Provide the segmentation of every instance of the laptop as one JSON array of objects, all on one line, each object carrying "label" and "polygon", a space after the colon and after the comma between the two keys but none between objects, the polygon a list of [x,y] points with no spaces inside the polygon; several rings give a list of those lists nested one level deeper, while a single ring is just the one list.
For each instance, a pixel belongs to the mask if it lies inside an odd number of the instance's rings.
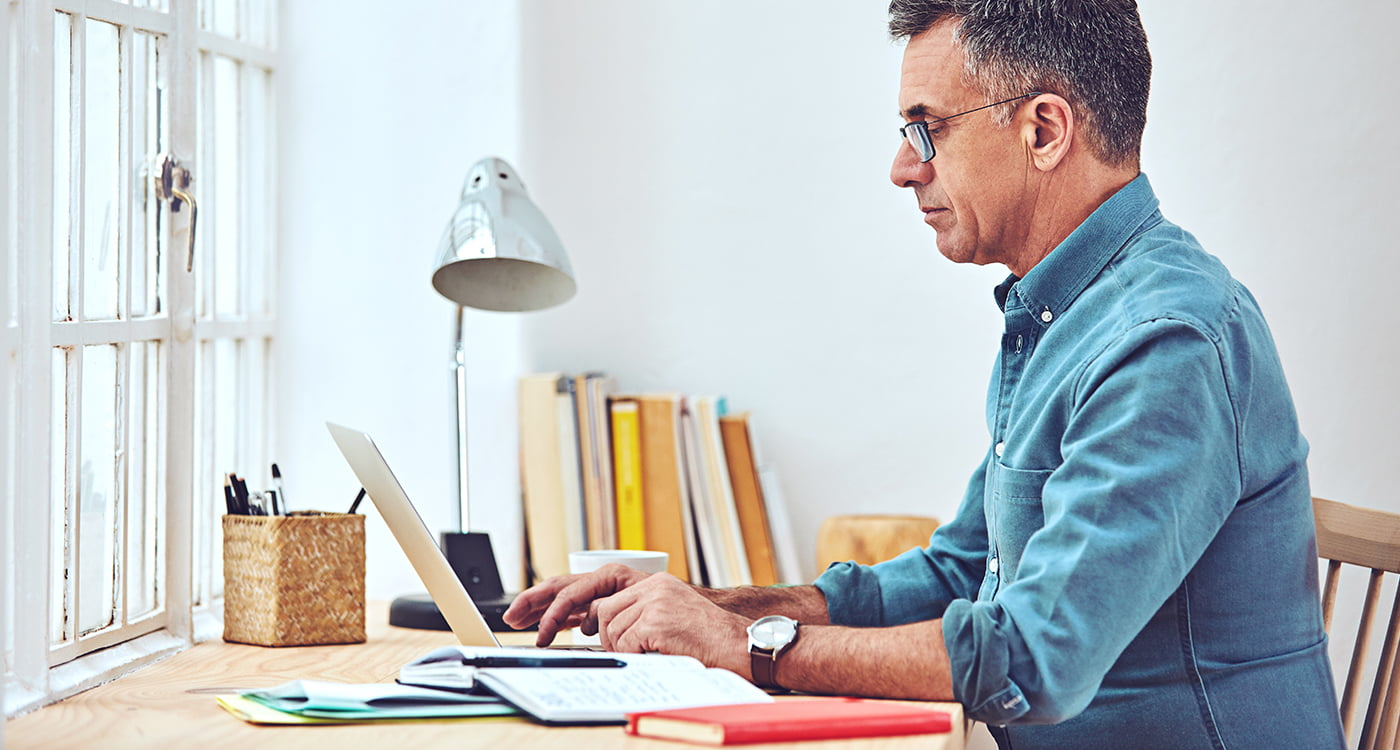
[{"label": "laptop", "polygon": [[483,647],[500,646],[485,618],[438,546],[384,458],[368,434],[327,421],[327,427],[341,452],[413,566],[452,632],[462,645]]}]

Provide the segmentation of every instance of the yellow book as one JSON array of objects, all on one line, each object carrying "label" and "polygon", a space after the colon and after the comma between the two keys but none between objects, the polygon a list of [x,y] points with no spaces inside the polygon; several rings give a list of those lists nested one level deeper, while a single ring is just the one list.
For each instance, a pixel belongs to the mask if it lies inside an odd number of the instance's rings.
[{"label": "yellow book", "polygon": [[682,423],[683,397],[676,394],[636,395],[639,405],[645,534],[648,549],[668,552],[668,572],[683,581],[697,582],[701,581],[698,551],[690,505],[690,491],[683,452],[683,432]]},{"label": "yellow book", "polygon": [[647,550],[643,504],[640,423],[638,402],[630,399],[614,399],[611,404],[611,414],[613,443],[612,447],[616,509],[618,549]]}]

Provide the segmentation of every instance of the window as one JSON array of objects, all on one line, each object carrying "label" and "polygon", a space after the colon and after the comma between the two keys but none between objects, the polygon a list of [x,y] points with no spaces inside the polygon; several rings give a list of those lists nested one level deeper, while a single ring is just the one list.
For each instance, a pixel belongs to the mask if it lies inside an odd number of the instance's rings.
[{"label": "window", "polygon": [[[220,528],[223,472],[266,475],[270,441],[274,184],[271,178],[275,0],[29,0],[7,3],[6,180],[0,208],[7,220],[0,305],[4,430],[0,432],[0,506],[7,605],[1,609],[7,714],[61,696],[191,641],[196,621],[221,597]],[[52,40],[47,44],[17,45],[18,38]]]}]

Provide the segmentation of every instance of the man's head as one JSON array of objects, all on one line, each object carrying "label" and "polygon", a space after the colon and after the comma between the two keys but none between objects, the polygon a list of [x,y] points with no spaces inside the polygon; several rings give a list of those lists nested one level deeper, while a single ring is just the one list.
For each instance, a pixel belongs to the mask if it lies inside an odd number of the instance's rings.
[{"label": "man's head", "polygon": [[[1090,150],[1108,165],[1136,167],[1145,123],[1152,62],[1135,0],[892,0],[889,8],[891,36],[899,41],[911,38],[944,21],[953,21],[954,37],[964,54],[964,79],[970,87],[983,93],[989,103],[1036,91],[1056,93],[1071,103]],[[1010,121],[1010,108],[996,108],[994,116],[1002,126]]]},{"label": "man's head", "polygon": [[899,105],[905,122],[925,122],[937,156],[925,161],[909,144],[901,144],[890,175],[895,184],[914,189],[927,222],[939,232],[939,251],[957,262],[1002,262],[1022,276],[1108,196],[1137,173],[1151,67],[1144,32],[1133,0],[892,0],[889,31],[897,39],[908,39],[902,68]]}]

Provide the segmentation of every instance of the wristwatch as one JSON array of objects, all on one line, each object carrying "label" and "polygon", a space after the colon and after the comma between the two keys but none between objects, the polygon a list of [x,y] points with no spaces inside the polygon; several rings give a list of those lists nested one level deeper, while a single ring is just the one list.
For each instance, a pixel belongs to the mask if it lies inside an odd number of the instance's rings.
[{"label": "wristwatch", "polygon": [[749,649],[753,682],[760,687],[768,689],[782,689],[775,680],[776,665],[779,655],[789,646],[797,640],[799,623],[791,618],[780,615],[770,615],[758,619],[748,627]]}]

